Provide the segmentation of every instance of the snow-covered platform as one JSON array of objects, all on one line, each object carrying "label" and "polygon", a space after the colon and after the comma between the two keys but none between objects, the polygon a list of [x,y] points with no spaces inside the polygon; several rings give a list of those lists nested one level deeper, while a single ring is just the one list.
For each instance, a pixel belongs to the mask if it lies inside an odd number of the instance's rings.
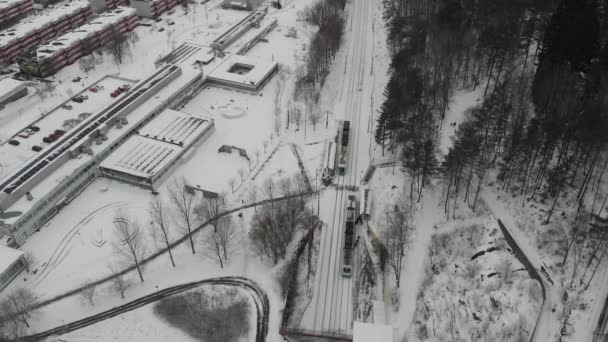
[{"label": "snow-covered platform", "polygon": [[225,59],[225,61],[212,71],[208,76],[208,80],[210,84],[237,89],[255,93],[259,91],[264,85],[278,69],[278,62],[260,60],[255,58],[238,55],[232,55]]},{"label": "snow-covered platform", "polygon": [[27,93],[27,88],[24,82],[12,79],[13,78],[7,78],[0,80],[0,111],[4,105],[8,103],[16,100],[26,95]]},{"label": "snow-covered platform", "polygon": [[146,188],[154,189],[156,184],[167,175],[169,170],[189,148],[205,139],[211,132],[214,126],[212,120],[193,116],[172,110],[167,109],[145,126],[135,135],[130,138],[104,161],[99,165],[103,176]]}]

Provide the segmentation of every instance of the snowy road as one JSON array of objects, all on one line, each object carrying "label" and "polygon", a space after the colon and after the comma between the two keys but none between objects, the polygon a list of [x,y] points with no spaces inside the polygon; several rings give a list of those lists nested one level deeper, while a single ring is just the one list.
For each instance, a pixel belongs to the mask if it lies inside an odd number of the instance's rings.
[{"label": "snowy road", "polygon": [[[334,73],[338,70],[344,73],[338,83],[339,88],[334,109],[335,117],[351,121],[351,134],[349,142],[349,158],[345,176],[339,176],[335,179],[339,189],[344,189],[344,186],[359,186],[362,171],[369,164],[369,138],[367,130],[370,111],[371,94],[373,85],[369,82],[371,70],[373,46],[372,18],[375,2],[367,0],[351,0],[349,10],[350,19],[345,28],[345,50],[342,57],[336,60]],[[325,205],[321,211],[321,219],[328,224],[322,230],[319,260],[316,273],[312,299],[301,321],[300,328],[324,333],[352,335],[353,317],[353,281],[356,277],[358,260],[353,260],[354,268],[353,277],[348,278],[341,276],[342,253],[344,240],[346,199],[352,192],[333,189],[324,192],[322,201]]]}]

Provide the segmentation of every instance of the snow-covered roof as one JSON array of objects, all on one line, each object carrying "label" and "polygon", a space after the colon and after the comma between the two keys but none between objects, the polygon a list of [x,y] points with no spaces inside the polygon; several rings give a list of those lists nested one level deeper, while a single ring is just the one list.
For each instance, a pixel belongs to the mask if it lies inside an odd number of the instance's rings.
[{"label": "snow-covered roof", "polygon": [[4,10],[18,4],[29,1],[31,0],[0,0],[0,11],[3,10]]},{"label": "snow-covered roof", "polygon": [[93,36],[99,32],[117,23],[126,18],[136,14],[136,10],[131,7],[118,7],[118,8],[105,12],[74,30],[70,31],[51,41],[38,47],[35,52],[37,58],[41,59],[49,57],[55,54],[56,52],[72,46],[86,38]]},{"label": "snow-covered roof", "polygon": [[0,245],[0,276],[4,272],[17,260],[23,255],[23,252],[19,250],[11,248],[6,246]]},{"label": "snow-covered roof", "polygon": [[392,326],[387,325],[366,323],[356,321],[354,322],[353,337],[353,342],[368,342],[372,341],[377,342],[393,342],[393,331]]},{"label": "snow-covered roof", "polygon": [[25,82],[20,81],[10,78],[6,78],[1,80],[0,81],[0,100],[4,99],[6,97],[11,95],[17,91],[25,87],[26,87],[24,83]]},{"label": "snow-covered roof", "polygon": [[[264,81],[264,80],[273,70],[277,68],[277,62],[260,60],[255,58],[239,55],[231,55],[230,57],[226,58],[224,62],[210,73],[209,77],[214,79],[241,84],[256,85]],[[233,71],[233,68],[240,66],[251,69],[244,73],[238,73]]]},{"label": "snow-covered roof", "polygon": [[154,176],[175,160],[197,140],[209,127],[211,123],[208,119],[193,116],[172,110],[167,109],[138,132],[138,134],[133,136],[101,163],[100,167],[145,178],[149,178]]},{"label": "snow-covered roof", "polygon": [[0,32],[0,48],[5,46],[14,41],[22,38],[34,32],[44,28],[62,19],[66,16],[72,15],[90,6],[88,2],[84,1],[74,1],[72,2],[66,3],[52,10],[41,15],[32,17],[29,21],[25,21],[12,28]]}]

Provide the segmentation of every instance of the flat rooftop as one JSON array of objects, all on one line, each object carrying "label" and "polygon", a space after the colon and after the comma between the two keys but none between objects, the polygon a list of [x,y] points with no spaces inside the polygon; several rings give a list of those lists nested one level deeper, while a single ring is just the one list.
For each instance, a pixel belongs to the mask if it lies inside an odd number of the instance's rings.
[{"label": "flat rooftop", "polygon": [[353,331],[353,342],[368,342],[372,341],[383,342],[393,342],[393,331],[392,326],[380,324],[365,323],[361,322],[355,321]]},{"label": "flat rooftop", "polygon": [[208,74],[211,82],[216,80],[223,81],[250,86],[259,84],[265,80],[267,76],[277,68],[277,62],[261,60],[256,58],[238,55],[230,55],[216,68]]},{"label": "flat rooftop", "polygon": [[32,0],[0,0],[0,10],[4,10],[9,8],[13,6],[24,2],[30,1]]},{"label": "flat rooftop", "polygon": [[0,32],[0,49],[8,45],[14,41],[25,37],[34,32],[44,28],[51,24],[63,19],[64,17],[72,15],[86,8],[90,7],[89,3],[85,1],[73,1],[53,8],[52,10],[36,16],[30,16],[28,20],[20,22],[19,24],[9,29]]},{"label": "flat rooftop", "polygon": [[20,250],[14,249],[6,246],[0,245],[0,275],[10,267],[16,260],[20,258],[24,254]]},{"label": "flat rooftop", "polygon": [[34,52],[35,56],[32,58],[43,59],[53,56],[56,52],[72,46],[77,43],[119,22],[124,19],[136,14],[135,8],[129,7],[117,7],[116,9],[110,10],[94,18],[85,24],[75,29],[64,34],[57,38],[39,46]]},{"label": "flat rooftop", "polygon": [[225,51],[230,53],[237,54],[241,48],[248,44],[258,35],[263,31],[267,29],[272,25],[276,25],[277,19],[270,17],[265,17],[260,21],[259,26],[252,26],[240,37],[233,42],[227,47]]},{"label": "flat rooftop", "polygon": [[15,91],[15,90],[20,88],[25,87],[25,83],[21,81],[13,79],[9,77],[10,78],[5,78],[1,80],[0,81],[0,99],[10,94]]},{"label": "flat rooftop", "polygon": [[[72,108],[62,108],[63,104],[50,111],[41,118],[31,122],[25,122],[18,117],[2,129],[14,129],[14,135],[9,140],[13,139],[19,142],[18,146],[9,145],[6,140],[0,144],[0,183],[4,180],[7,176],[41,152],[32,151],[32,146],[50,147],[59,141],[46,144],[41,140],[58,129],[68,131],[87,117],[124,96],[124,93],[115,99],[109,95],[118,87],[125,84],[135,85],[135,81],[111,76],[105,76],[73,96],[85,95],[89,98],[80,104],[69,100],[63,103]],[[17,136],[27,128],[36,125],[41,130],[32,135],[23,137]],[[98,89],[96,93],[89,91],[94,87]]]},{"label": "flat rooftop", "polygon": [[173,163],[181,154],[191,146],[196,139],[202,136],[212,123],[209,119],[198,117],[168,109],[163,112],[149,123],[135,135],[131,137],[99,165],[103,168],[144,178],[152,177],[162,170],[169,164]]}]

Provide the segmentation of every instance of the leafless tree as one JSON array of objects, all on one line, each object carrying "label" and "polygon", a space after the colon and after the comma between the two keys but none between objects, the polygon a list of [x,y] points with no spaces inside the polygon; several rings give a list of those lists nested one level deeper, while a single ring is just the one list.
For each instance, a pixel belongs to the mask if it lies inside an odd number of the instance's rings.
[{"label": "leafless tree", "polygon": [[318,124],[321,118],[321,114],[320,111],[316,110],[314,110],[310,113],[309,117],[311,122],[313,126],[313,131],[316,131],[316,124]]},{"label": "leafless tree", "polygon": [[255,150],[256,161],[256,165],[259,164],[259,158],[261,153],[262,152],[258,149]]},{"label": "leafless tree", "polygon": [[282,196],[287,196],[291,195],[292,187],[292,181],[291,177],[287,176],[286,177],[282,177],[279,181],[279,188],[281,192]]},{"label": "leafless tree", "polygon": [[225,216],[219,220],[218,229],[214,234],[210,234],[211,236],[211,243],[207,243],[208,247],[210,244],[216,251],[218,257],[223,259],[224,261],[228,261],[228,259],[231,254],[236,247],[238,242],[238,234],[235,226],[232,221],[231,216]]},{"label": "leafless tree", "polygon": [[124,60],[125,55],[129,52],[129,44],[127,35],[123,33],[116,29],[112,29],[109,43],[107,44],[107,48],[111,55],[113,56],[114,60],[117,64],[121,64]]},{"label": "leafless tree", "polygon": [[406,191],[404,190],[399,196],[397,201],[394,205],[393,210],[389,210],[390,221],[385,234],[386,247],[388,252],[388,262],[393,271],[398,288],[400,285],[400,279],[402,268],[402,262],[405,255],[405,249],[410,239],[411,233],[411,221],[410,217],[411,213],[409,202],[405,195]]},{"label": "leafless tree", "polygon": [[257,203],[258,191],[258,187],[254,184],[252,184],[248,192],[248,199],[254,206],[254,211],[257,212]]},{"label": "leafless tree", "polygon": [[300,125],[302,121],[303,117],[303,113],[299,106],[295,105],[293,105],[290,111],[292,122],[296,124],[296,130],[298,130],[300,129]]},{"label": "leafless tree", "polygon": [[79,292],[80,296],[87,301],[88,301],[91,306],[95,305],[93,299],[95,294],[96,286],[92,281],[88,281],[84,283],[84,289]]},{"label": "leafless tree", "polygon": [[140,224],[136,221],[127,217],[119,210],[116,213],[113,222],[115,226],[116,240],[113,244],[114,250],[121,257],[123,262],[127,265],[135,265],[141,282],[144,282],[142,267],[140,264],[145,255],[145,243]]},{"label": "leafless tree", "polygon": [[240,182],[242,183],[243,182],[245,177],[247,173],[247,171],[243,168],[239,168],[237,172],[240,178]]},{"label": "leafless tree", "polygon": [[287,201],[277,202],[274,209],[268,204],[261,206],[260,211],[255,214],[252,223],[250,234],[253,248],[262,256],[269,258],[276,264],[280,259],[284,258],[288,247],[298,229],[305,227],[310,222],[314,222],[317,220],[307,209],[303,208],[298,211],[294,211]]},{"label": "leafless tree", "polygon": [[230,177],[228,180],[228,184],[230,187],[233,194],[235,191],[236,179],[235,177]]},{"label": "leafless tree", "polygon": [[220,214],[225,210],[226,202],[226,195],[220,192],[216,197],[212,198],[204,198],[201,202],[197,207],[198,216],[211,223],[214,229],[214,232],[217,232],[219,224]]},{"label": "leafless tree", "polygon": [[110,267],[112,273],[117,275],[113,277],[110,281],[110,284],[113,291],[120,294],[122,299],[124,300],[126,291],[130,288],[133,284],[126,275],[118,274],[116,273],[118,273],[114,267]]},{"label": "leafless tree", "polygon": [[13,322],[13,333],[20,334],[22,330],[19,326],[22,324],[29,328],[30,326],[28,320],[31,318],[29,308],[33,306],[37,299],[36,295],[29,289],[23,288],[18,288],[7,294],[4,301],[0,305],[0,309],[2,309],[2,316],[7,318]]},{"label": "leafless tree", "polygon": [[36,263],[36,259],[34,255],[31,251],[26,251],[24,254],[24,264],[26,271],[26,272],[30,273],[30,272]]},{"label": "leafless tree", "polygon": [[188,235],[190,242],[192,253],[195,254],[194,242],[192,235],[192,230],[195,228],[199,221],[199,216],[197,215],[196,204],[196,198],[193,193],[190,193],[187,189],[185,179],[183,178],[174,180],[172,185],[169,191],[169,195],[175,210],[176,215],[179,223],[179,227],[183,233]]},{"label": "leafless tree", "polygon": [[262,189],[264,193],[268,198],[270,201],[271,207],[272,211],[274,199],[276,191],[276,186],[272,178],[270,177],[263,182]]},{"label": "leafless tree", "polygon": [[173,258],[171,243],[170,241],[171,231],[170,232],[171,227],[169,223],[169,214],[165,205],[161,197],[156,197],[149,203],[149,214],[152,219],[153,227],[153,236],[156,242],[161,238],[167,249],[170,259],[172,266],[175,267],[174,256]]},{"label": "leafless tree", "polygon": [[268,152],[267,151],[268,145],[268,141],[266,140],[265,139],[263,143],[264,153]]}]

